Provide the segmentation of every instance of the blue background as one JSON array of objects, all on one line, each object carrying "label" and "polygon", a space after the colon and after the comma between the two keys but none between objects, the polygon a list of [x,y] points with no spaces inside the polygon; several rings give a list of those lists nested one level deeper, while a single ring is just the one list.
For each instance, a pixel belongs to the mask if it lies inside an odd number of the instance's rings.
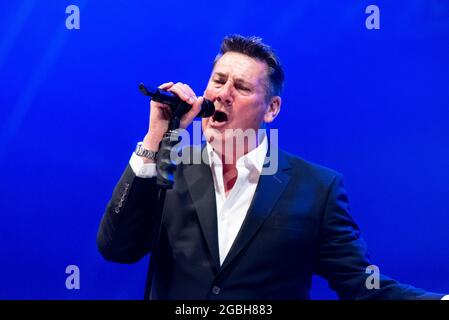
[{"label": "blue background", "polygon": [[[382,272],[401,281],[436,292],[449,293],[449,242],[447,232],[449,224],[449,2],[445,0],[371,1],[302,1],[298,3],[278,1],[43,1],[2,1],[0,5],[0,229],[0,299],[140,299],[143,295],[148,257],[133,265],[108,264],[98,253],[95,242],[98,225],[109,197],[136,144],[146,134],[148,119],[148,102],[136,89],[139,82],[155,85],[168,81],[188,82],[200,95],[205,88],[213,60],[223,37],[230,33],[260,36],[277,50],[285,67],[286,81],[281,115],[273,126],[279,129],[281,147],[302,157],[344,173],[354,217],[359,224],[374,262]],[[80,6],[81,30],[69,30],[65,28],[66,8],[70,3]],[[370,3],[380,6],[381,30],[367,30],[365,9]],[[67,290],[65,268],[71,264],[80,266],[81,290]],[[337,298],[323,279],[315,278],[311,298]]]}]

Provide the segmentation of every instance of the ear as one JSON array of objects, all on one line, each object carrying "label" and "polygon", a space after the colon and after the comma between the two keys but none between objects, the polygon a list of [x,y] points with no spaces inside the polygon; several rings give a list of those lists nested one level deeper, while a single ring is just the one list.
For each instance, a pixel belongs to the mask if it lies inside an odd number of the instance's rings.
[{"label": "ear", "polygon": [[272,97],[269,104],[264,116],[264,122],[266,123],[270,123],[276,118],[279,113],[281,109],[281,97],[279,96],[276,96]]}]

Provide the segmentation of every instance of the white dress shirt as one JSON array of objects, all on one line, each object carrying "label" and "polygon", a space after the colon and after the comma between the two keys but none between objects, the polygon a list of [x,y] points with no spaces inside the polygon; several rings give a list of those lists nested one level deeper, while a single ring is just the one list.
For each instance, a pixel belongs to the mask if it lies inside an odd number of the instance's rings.
[{"label": "white dress shirt", "polygon": [[220,156],[215,152],[210,144],[206,146],[208,153],[214,182],[216,201],[220,264],[222,264],[231,248],[245,218],[252,201],[258,182],[268,148],[267,139],[263,139],[259,146],[237,160],[236,167],[238,174],[234,185],[226,197],[223,175],[223,165]]},{"label": "white dress shirt", "polygon": [[[222,265],[242,225],[252,201],[263,165],[268,148],[267,138],[264,138],[257,147],[237,160],[236,165],[238,175],[234,185],[226,197],[223,175],[223,167],[221,158],[213,149],[211,145],[207,143],[207,150],[214,183],[215,194],[217,213],[217,224],[220,263]],[[141,158],[133,153],[130,160],[130,165],[137,177],[144,178],[151,178],[157,175],[155,163],[144,163]]]}]

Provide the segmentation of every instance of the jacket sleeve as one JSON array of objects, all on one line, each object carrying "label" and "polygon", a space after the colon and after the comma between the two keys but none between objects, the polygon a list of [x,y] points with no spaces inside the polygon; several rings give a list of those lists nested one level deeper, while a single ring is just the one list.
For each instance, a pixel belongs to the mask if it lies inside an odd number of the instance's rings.
[{"label": "jacket sleeve", "polygon": [[162,190],[156,186],[156,178],[137,178],[130,165],[128,165],[116,186],[102,218],[97,235],[97,245],[100,252],[106,260],[122,263],[133,263],[139,261],[142,257],[151,252],[154,239],[159,229],[162,214],[163,202]]},{"label": "jacket sleeve", "polygon": [[328,197],[323,216],[318,259],[316,273],[328,280],[330,287],[338,293],[339,299],[440,299],[445,295],[430,292],[400,283],[379,273],[378,286],[373,286],[368,284],[375,284],[375,281],[371,282],[367,277],[374,276],[366,268],[372,264],[366,251],[366,245],[361,237],[359,228],[350,215],[349,201],[344,188],[341,175],[337,175],[330,186]]}]

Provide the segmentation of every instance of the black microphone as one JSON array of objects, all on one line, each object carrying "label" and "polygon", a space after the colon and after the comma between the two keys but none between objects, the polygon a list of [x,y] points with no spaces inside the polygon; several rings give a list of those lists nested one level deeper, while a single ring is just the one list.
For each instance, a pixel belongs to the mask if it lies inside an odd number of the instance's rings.
[{"label": "black microphone", "polygon": [[[157,89],[152,88],[148,89],[143,83],[140,82],[139,89],[143,95],[151,97],[151,100],[165,104],[169,105],[171,110],[173,114],[180,118],[191,109],[191,105],[182,100],[176,95],[170,92],[161,90],[162,89],[156,88]],[[215,108],[213,102],[205,98],[201,106],[201,110],[196,117],[209,117],[213,115],[215,111]]]}]

